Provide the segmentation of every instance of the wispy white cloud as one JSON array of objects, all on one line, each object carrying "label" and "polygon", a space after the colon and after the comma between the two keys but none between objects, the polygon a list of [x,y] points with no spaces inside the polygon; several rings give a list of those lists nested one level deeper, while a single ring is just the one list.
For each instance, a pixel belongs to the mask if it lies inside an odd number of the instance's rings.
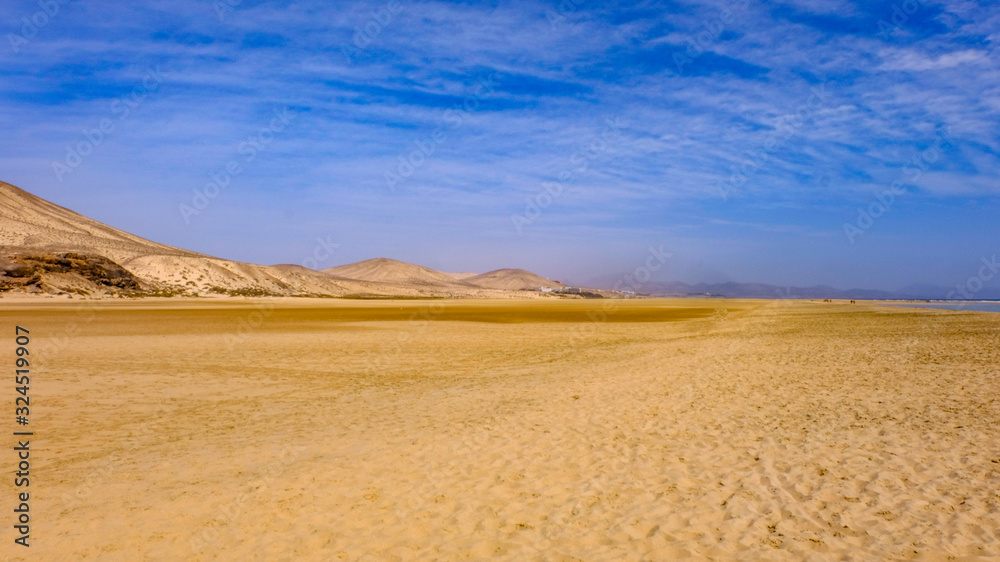
[{"label": "wispy white cloud", "polygon": [[989,65],[991,57],[988,51],[975,49],[966,49],[932,56],[912,50],[899,50],[882,52],[882,57],[887,60],[877,68],[880,70],[926,71],[948,69],[963,65]]},{"label": "wispy white cloud", "polygon": [[[237,208],[260,217],[301,197],[300,222],[368,232],[377,225],[404,224],[416,231],[450,214],[455,228],[421,244],[446,244],[460,229],[487,223],[491,248],[522,245],[508,219],[547,181],[554,181],[600,132],[605,118],[627,122],[619,137],[574,176],[564,195],[537,221],[534,237],[564,240],[600,224],[602,235],[625,244],[652,231],[671,232],[674,225],[758,224],[770,236],[789,226],[811,232],[837,229],[858,202],[897,180],[907,164],[946,130],[955,146],[909,187],[911,204],[996,194],[989,178],[999,177],[1000,74],[994,53],[1000,18],[984,4],[967,1],[925,5],[883,38],[878,22],[891,20],[891,9],[853,1],[764,4],[733,2],[647,2],[628,7],[582,4],[554,25],[547,16],[553,3],[462,3],[398,0],[402,9],[387,21],[371,14],[385,4],[364,2],[242,3],[220,21],[209,2],[74,3],[18,53],[0,48],[0,98],[4,179],[95,212],[101,205],[79,194],[85,191],[111,196],[132,180],[154,196],[160,218],[143,224],[123,208],[105,216],[137,227],[141,234],[198,249],[216,221],[231,221]],[[215,204],[196,234],[184,230],[177,210],[277,107],[292,107],[300,117],[234,185],[226,203]],[[50,167],[85,130],[112,112],[111,103],[127,93],[149,68],[161,68],[167,78],[65,182],[58,182]],[[447,137],[395,193],[386,188],[385,174],[416,145],[443,127]],[[480,79],[495,76],[496,92],[480,98],[455,127],[455,113],[470,97]],[[16,21],[35,4],[17,1],[0,7],[0,21]],[[343,50],[366,25],[378,32],[348,57]],[[746,181],[725,199],[717,187],[742,169]],[[292,248],[299,231],[290,228],[284,238]],[[726,9],[738,11],[738,17],[722,19]],[[259,261],[283,261],[271,252]],[[711,220],[685,221],[696,213]],[[818,88],[824,98],[809,104]],[[674,56],[691,58],[679,67]]]}]

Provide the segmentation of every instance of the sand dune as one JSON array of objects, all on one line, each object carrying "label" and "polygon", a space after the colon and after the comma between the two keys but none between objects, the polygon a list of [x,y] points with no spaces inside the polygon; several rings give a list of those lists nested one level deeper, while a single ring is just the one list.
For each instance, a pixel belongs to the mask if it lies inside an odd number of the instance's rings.
[{"label": "sand dune", "polygon": [[537,290],[542,287],[548,287],[555,288],[563,285],[559,282],[548,279],[522,269],[499,269],[482,274],[465,278],[463,282],[485,288],[504,290]]},{"label": "sand dune", "polygon": [[344,279],[335,279],[328,275],[302,267],[292,266],[263,266],[208,257],[149,255],[126,260],[122,265],[138,275],[158,280],[172,287],[187,287],[198,292],[211,294],[248,293],[283,295],[310,294],[338,296],[350,294],[393,294],[386,288]]},{"label": "sand dune", "polygon": [[324,269],[324,273],[348,279],[405,285],[428,286],[440,286],[451,287],[456,285],[456,279],[447,274],[425,267],[386,258],[376,258],[350,264]]},{"label": "sand dune", "polygon": [[[366,290],[361,284],[347,285],[333,282],[321,274],[291,274],[281,270],[221,259],[153,242],[114,228],[44,200],[7,183],[0,183],[0,240],[7,254],[25,255],[76,252],[84,256],[100,256],[109,259],[126,269],[142,281],[145,287],[162,291],[189,293],[227,294],[231,292],[290,294],[308,292],[323,294],[344,294]],[[100,294],[102,287],[81,285],[79,281],[69,284],[57,276],[47,274],[40,286],[47,285],[55,289],[88,288],[95,294]]]},{"label": "sand dune", "polygon": [[59,251],[75,251],[86,254],[98,254],[119,263],[136,257],[154,254],[196,257],[208,257],[201,254],[153,242],[114,228],[47,201],[5,182],[0,182],[0,246],[27,249]]}]

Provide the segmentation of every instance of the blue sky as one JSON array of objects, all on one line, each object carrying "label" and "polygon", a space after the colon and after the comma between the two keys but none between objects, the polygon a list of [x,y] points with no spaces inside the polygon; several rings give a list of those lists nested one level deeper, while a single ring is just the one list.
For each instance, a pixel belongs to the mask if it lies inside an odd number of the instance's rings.
[{"label": "blue sky", "polygon": [[976,274],[983,258],[1000,253],[1000,70],[997,62],[1000,14],[990,2],[710,1],[390,2],[158,1],[11,0],[0,7],[0,179],[122,229],[165,243],[233,259],[267,264],[306,262],[322,241],[339,245],[316,265],[323,268],[382,255],[454,272],[520,266],[554,278],[574,280],[631,271],[644,263],[652,246],[674,254],[657,276],[663,280],[736,281],[894,289],[914,282],[953,286]]}]

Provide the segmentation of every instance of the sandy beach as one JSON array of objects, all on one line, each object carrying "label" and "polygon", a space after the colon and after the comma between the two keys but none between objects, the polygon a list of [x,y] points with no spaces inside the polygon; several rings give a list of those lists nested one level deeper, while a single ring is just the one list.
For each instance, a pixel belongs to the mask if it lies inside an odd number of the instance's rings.
[{"label": "sandy beach", "polygon": [[[281,299],[263,300],[4,301],[0,305],[8,336],[4,350],[13,358],[15,324],[32,333],[32,525],[30,558],[8,539],[3,558],[21,560],[674,560],[977,560],[1000,556],[1000,314],[799,301],[667,300],[510,301]],[[15,489],[8,477],[1,488],[9,538]],[[3,465],[15,462],[9,447]]]}]

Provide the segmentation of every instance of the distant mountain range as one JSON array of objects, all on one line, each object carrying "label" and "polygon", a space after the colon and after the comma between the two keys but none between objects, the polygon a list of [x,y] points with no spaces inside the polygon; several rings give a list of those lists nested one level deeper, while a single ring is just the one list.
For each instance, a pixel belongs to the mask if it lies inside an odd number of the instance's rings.
[{"label": "distant mountain range", "polygon": [[[689,284],[681,282],[657,282],[651,281],[637,285],[635,292],[640,295],[685,297],[702,296],[714,296],[730,298],[769,298],[885,300],[941,300],[950,298],[960,300],[963,296],[953,293],[956,289],[924,284],[915,284],[893,291],[858,289],[843,290],[828,286],[794,287],[754,283],[742,283],[734,282]],[[611,289],[625,276],[615,277],[604,276],[590,281],[587,285],[602,289]],[[989,300],[1000,299],[1000,288],[985,287],[970,296],[974,299]]]},{"label": "distant mountain range", "polygon": [[[49,202],[12,185],[0,181],[0,295],[21,293],[47,295],[118,296],[277,296],[352,297],[563,298],[628,296],[613,290],[620,277],[603,277],[586,284],[589,289],[572,288],[522,269],[499,269],[485,273],[447,273],[387,258],[377,258],[317,271],[298,265],[285,264],[266,266],[232,261],[161,244],[124,232]],[[842,290],[827,286],[788,287],[751,283],[688,284],[679,282],[646,282],[635,288],[636,295],[683,297],[708,296],[735,298],[868,299],[945,299],[951,288],[914,284],[897,291]],[[984,288],[975,293],[975,299],[1000,299],[1000,289]]]}]

